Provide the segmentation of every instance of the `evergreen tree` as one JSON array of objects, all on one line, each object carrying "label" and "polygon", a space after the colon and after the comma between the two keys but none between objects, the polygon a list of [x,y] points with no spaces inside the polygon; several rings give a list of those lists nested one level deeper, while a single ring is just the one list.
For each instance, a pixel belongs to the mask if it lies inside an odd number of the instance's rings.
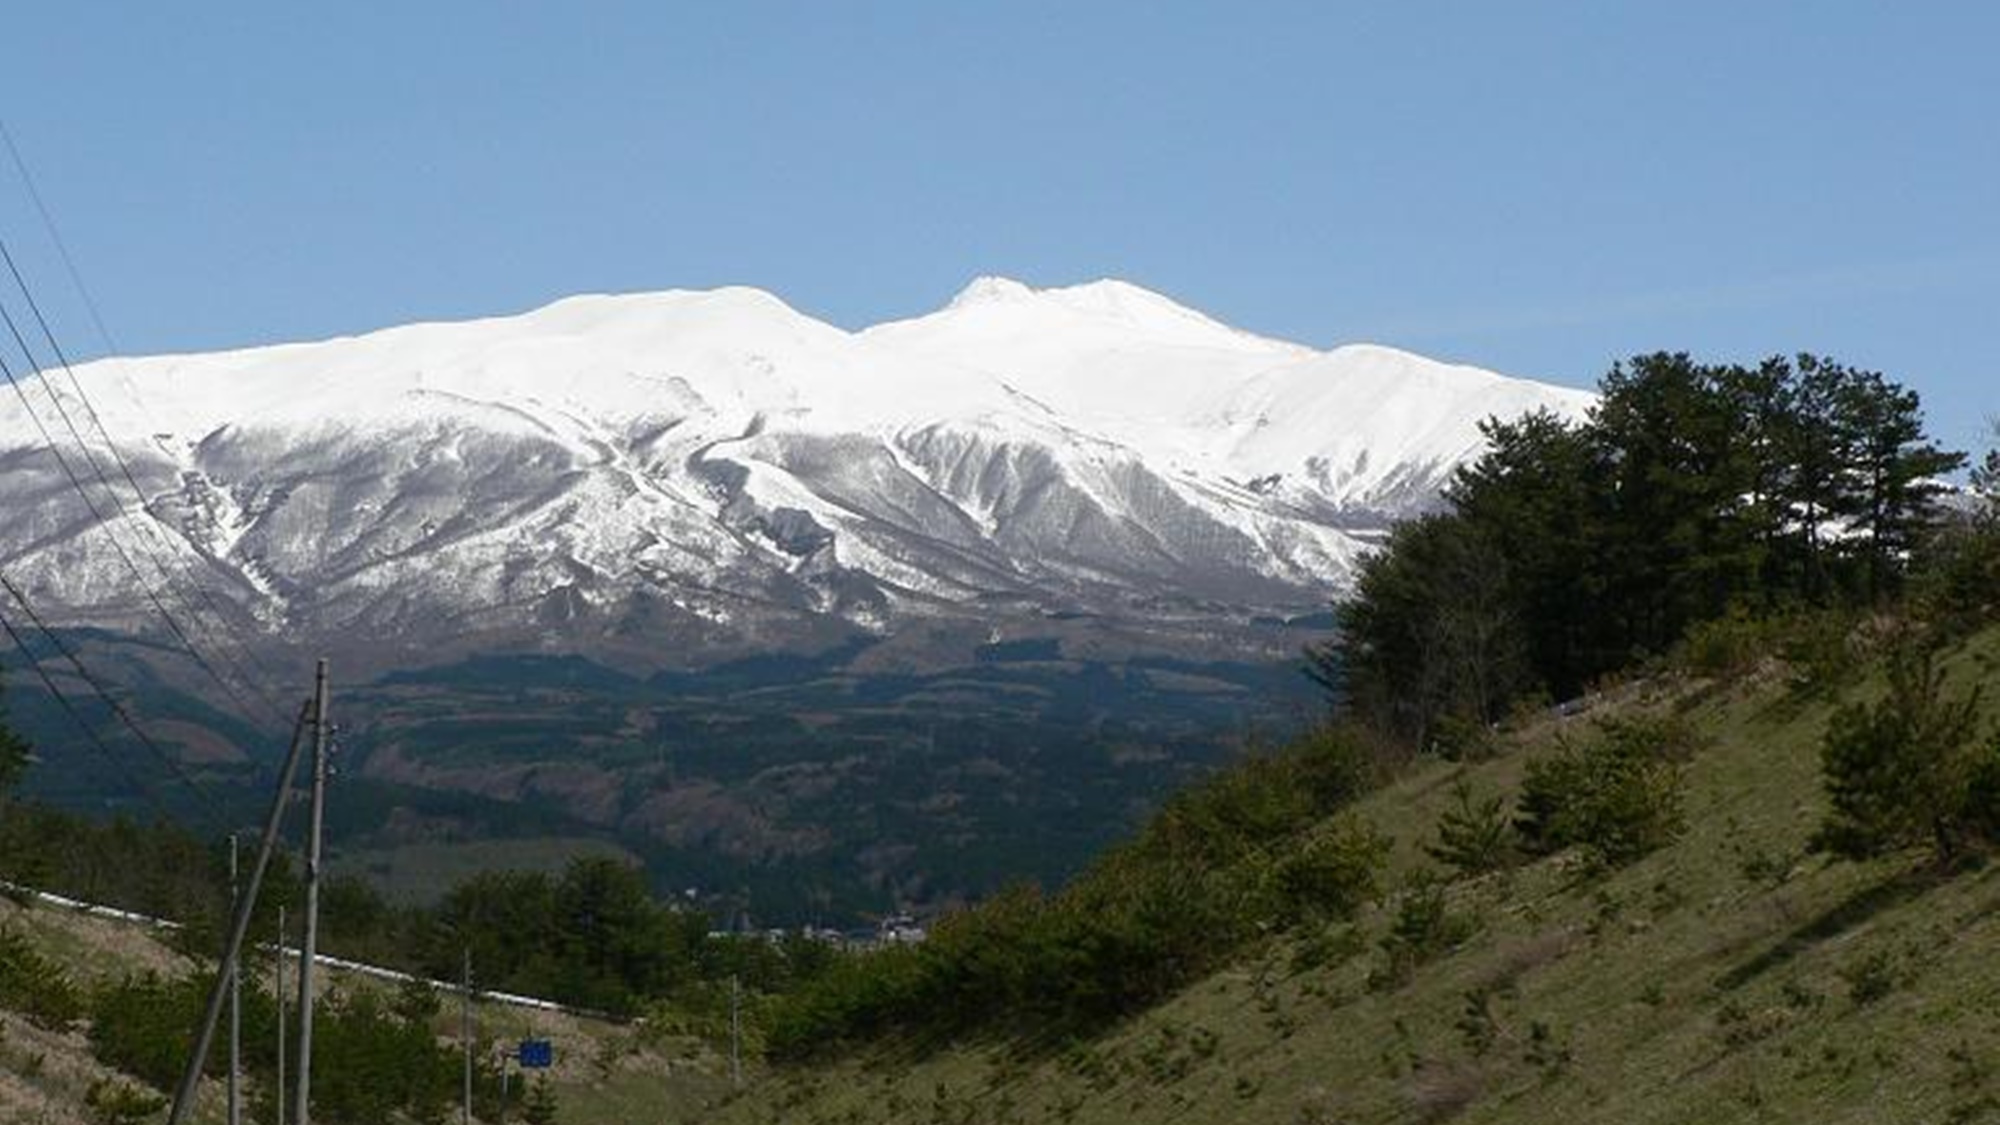
[{"label": "evergreen tree", "polygon": [[538,1076],[528,1088],[523,1104],[522,1119],[529,1125],[553,1125],[557,1118],[557,1102],[554,1088],[545,1076]]},{"label": "evergreen tree", "polygon": [[1855,441],[1849,471],[1855,483],[1855,511],[1852,530],[1863,538],[1866,547],[1861,560],[1866,593],[1870,600],[1879,600],[1897,587],[1919,532],[1934,522],[1936,497],[1946,490],[1939,477],[1965,465],[1964,454],[1943,451],[1925,438],[1918,395],[1887,381],[1879,372],[1856,373],[1848,382],[1843,403]]},{"label": "evergreen tree", "polygon": [[1692,622],[1717,616],[1753,584],[1760,567],[1761,535],[1745,509],[1759,475],[1753,464],[1753,452],[1726,388],[1732,371],[1695,364],[1685,353],[1657,353],[1614,367],[1601,384],[1602,398],[1591,418],[1590,430],[1606,451],[1607,552],[1601,563],[1615,574],[1612,602],[1619,610],[1627,648],[1636,652],[1660,652],[1677,640]]},{"label": "evergreen tree", "polygon": [[1847,387],[1857,376],[1839,364],[1802,353],[1792,376],[1792,416],[1785,428],[1780,452],[1789,469],[1784,499],[1803,596],[1814,604],[1831,604],[1837,594],[1828,532],[1838,532],[1860,512],[1850,471],[1858,442],[1846,404],[1855,398]]},{"label": "evergreen tree", "polygon": [[29,744],[12,729],[7,720],[8,716],[4,700],[4,681],[0,681],[0,797],[16,784],[27,767],[30,749]]},{"label": "evergreen tree", "polygon": [[[1938,477],[1964,462],[1924,437],[1917,395],[1879,375],[1810,355],[1771,358],[1754,368],[1698,364],[1681,353],[1655,353],[1615,366],[1602,382],[1602,400],[1581,425],[1546,412],[1484,423],[1487,452],[1458,472],[1446,493],[1448,511],[1399,527],[1361,573],[1354,596],[1341,607],[1342,636],[1312,656],[1314,678],[1340,688],[1335,703],[1426,745],[1440,719],[1490,721],[1514,699],[1538,689],[1569,699],[1600,677],[1678,645],[1695,626],[1735,613],[1804,604],[1872,603],[1900,590],[1916,548],[1937,522]],[[1974,479],[2000,491],[2000,456]]]},{"label": "evergreen tree", "polygon": [[1815,847],[1849,858],[1864,858],[1907,847],[1928,846],[1939,863],[1950,863],[1993,816],[1986,803],[1996,772],[1996,746],[1978,744],[1979,692],[1948,695],[1930,649],[1905,645],[1890,653],[1888,696],[1879,702],[1846,706],[1832,717],[1822,750],[1822,769],[1831,807],[1815,839]]},{"label": "evergreen tree", "polygon": [[1972,469],[1969,475],[1969,487],[1979,503],[1977,515],[1982,522],[2000,522],[2000,417],[1989,421],[1989,432],[1994,444],[1979,464]]},{"label": "evergreen tree", "polygon": [[1525,646],[1504,558],[1476,525],[1462,517],[1441,515],[1406,522],[1393,531],[1389,547],[1365,563],[1358,583],[1362,595],[1347,605],[1341,619],[1344,659],[1339,661],[1346,691],[1392,728],[1426,745],[1440,718],[1449,716],[1484,725],[1497,717],[1526,681]]},{"label": "evergreen tree", "polygon": [[1767,608],[1791,599],[1802,586],[1796,562],[1786,549],[1788,495],[1794,487],[1796,474],[1785,453],[1795,442],[1796,412],[1793,368],[1784,357],[1771,357],[1754,368],[1732,366],[1719,372],[1719,388],[1739,429],[1739,450],[1744,462],[1744,480],[1747,490],[1740,499],[1740,514],[1745,532],[1755,543],[1757,603]]},{"label": "evergreen tree", "polygon": [[1619,646],[1601,609],[1607,590],[1607,572],[1602,565],[1605,495],[1599,484],[1606,474],[1604,451],[1585,427],[1577,426],[1546,410],[1509,420],[1492,419],[1481,425],[1488,452],[1457,474],[1445,497],[1455,512],[1471,523],[1502,560],[1516,620],[1521,624],[1529,672],[1524,678],[1563,697],[1573,694],[1604,665],[1604,649]]}]

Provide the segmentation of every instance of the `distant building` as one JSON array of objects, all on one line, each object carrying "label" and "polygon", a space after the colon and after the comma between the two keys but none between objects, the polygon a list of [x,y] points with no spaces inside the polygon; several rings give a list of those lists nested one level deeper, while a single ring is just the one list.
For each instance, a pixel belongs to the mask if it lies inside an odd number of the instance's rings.
[{"label": "distant building", "polygon": [[899,944],[916,944],[925,941],[927,937],[927,930],[910,914],[897,914],[884,918],[878,926],[876,938],[877,942],[884,945]]}]

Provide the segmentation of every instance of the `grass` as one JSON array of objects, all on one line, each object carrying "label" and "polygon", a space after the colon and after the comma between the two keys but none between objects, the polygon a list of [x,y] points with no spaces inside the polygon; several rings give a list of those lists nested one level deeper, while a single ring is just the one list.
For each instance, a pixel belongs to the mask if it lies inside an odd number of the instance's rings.
[{"label": "grass", "polygon": [[[531,1037],[552,1039],[558,1051],[551,1072],[561,1122],[647,1122],[657,1120],[663,1107],[695,1105],[721,1096],[729,1088],[727,1056],[707,1042],[684,1037],[651,1036],[634,1026],[474,1001],[475,1035],[503,1043]],[[0,1010],[0,1125],[96,1125],[97,1119],[85,1104],[89,1088],[103,1081],[139,1084],[94,1061],[82,1029],[58,1033],[35,1028],[16,1013]],[[28,936],[36,948],[86,985],[149,969],[176,976],[196,966],[161,943],[158,932],[130,922],[95,917],[49,906],[26,908],[0,898],[0,923]],[[204,1082],[194,1120],[204,1125],[220,1125],[224,1116],[220,1082]],[[389,987],[368,978],[325,967],[320,973],[323,984],[349,991]],[[441,1039],[457,1042],[460,1015],[456,997],[447,995],[434,1027]]]},{"label": "grass", "polygon": [[[1610,875],[1590,875],[1569,856],[1453,884],[1449,905],[1479,924],[1464,944],[1420,966],[1403,986],[1382,986],[1390,902],[1344,933],[1274,937],[1222,972],[1099,1038],[1059,1051],[991,1040],[916,1059],[889,1049],[819,1067],[762,1074],[749,1093],[669,1120],[865,1122],[1429,1122],[2000,1121],[2000,866],[1939,879],[1912,856],[1854,865],[1807,855],[1806,842],[1821,816],[1818,745],[1837,697],[1798,699],[1773,679],[1731,686],[1656,682],[1624,689],[1598,711],[1679,711],[1712,739],[1687,767],[1689,832],[1676,843]],[[1360,812],[1395,838],[1392,886],[1434,866],[1421,850],[1461,776],[1479,793],[1513,792],[1526,760],[1558,735],[1561,722],[1543,718],[1518,733],[1508,754],[1474,766],[1427,765],[1363,802]],[[1959,683],[1992,679],[2000,631],[1987,631],[1952,660]],[[1843,696],[1881,689],[1864,675]]]},{"label": "grass", "polygon": [[[1686,768],[1689,832],[1675,844],[1605,875],[1566,855],[1450,884],[1446,910],[1472,924],[1402,978],[1384,972],[1397,895],[1353,922],[1265,938],[1226,968],[1144,1014],[1086,1041],[1025,1044],[997,1036],[922,1055],[891,1045],[819,1066],[772,1068],[750,1061],[743,1090],[733,1090],[719,1045],[637,1028],[481,1006],[482,1029],[500,1039],[542,1035],[557,1041],[556,1089],[562,1121],[874,1123],[1144,1122],[1321,1125],[1336,1122],[1968,1122],[2000,1119],[2000,864],[1941,878],[1912,856],[1852,865],[1809,855],[1805,846],[1822,813],[1817,754],[1828,716],[1843,699],[1881,690],[1878,681],[1860,674],[1842,693],[1798,698],[1774,678],[1727,685],[1661,681],[1625,687],[1597,710],[1678,712],[1710,738]],[[1561,735],[1564,721],[1541,717],[1513,734],[1507,753],[1476,765],[1426,764],[1364,801],[1358,811],[1394,839],[1389,886],[1411,887],[1436,866],[1422,850],[1461,779],[1478,794],[1515,791],[1526,762]],[[99,1078],[76,1036],[51,1036],[0,1016],[0,1121],[78,1121],[81,1092]],[[82,976],[174,960],[142,932],[109,921],[0,907]],[[2000,658],[2000,629],[1978,635],[1949,664],[1959,683],[1992,679]],[[1987,692],[1989,723],[2000,717],[2000,692]],[[448,1038],[456,1024],[449,1005],[438,1030]]]}]

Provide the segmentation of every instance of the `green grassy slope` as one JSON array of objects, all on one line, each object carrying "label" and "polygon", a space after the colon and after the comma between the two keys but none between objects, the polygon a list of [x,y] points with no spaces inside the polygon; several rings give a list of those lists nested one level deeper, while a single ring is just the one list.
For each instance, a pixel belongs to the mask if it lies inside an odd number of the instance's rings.
[{"label": "green grassy slope", "polygon": [[[1881,691],[1880,679],[1862,675],[1837,698],[1799,699],[1776,672],[1727,684],[1655,683],[1616,693],[1598,712],[1678,711],[1713,740],[1686,767],[1689,830],[1677,843],[1611,875],[1591,876],[1566,855],[1451,886],[1450,910],[1478,924],[1465,942],[1420,967],[1402,987],[1374,986],[1397,897],[1347,925],[1267,941],[1236,964],[1100,1038],[1058,1050],[984,1041],[924,1055],[885,1049],[835,1063],[760,1071],[745,1094],[676,1119],[751,1122],[1395,1122],[2000,1121],[2000,865],[1940,879],[1911,857],[1852,865],[1807,854],[1806,843],[1822,814],[1818,749],[1830,712],[1843,700]],[[1433,865],[1421,851],[1461,776],[1480,794],[1512,792],[1526,760],[1557,738],[1565,720],[1544,719],[1519,732],[1498,759],[1469,767],[1430,763],[1362,802],[1358,811],[1397,840],[1392,886]],[[1954,653],[1948,667],[1959,686],[2000,676],[2000,630],[1988,630]],[[1988,722],[2000,716],[2000,691],[1987,692]]]},{"label": "green grassy slope", "polygon": [[[666,1028],[619,1024],[479,1000],[473,1006],[475,1037],[488,1045],[533,1037],[553,1040],[557,1063],[550,1073],[562,1122],[654,1122],[666,1114],[717,1099],[730,1089],[726,1045]],[[0,1125],[95,1125],[110,1118],[88,1104],[91,1088],[102,1085],[146,1092],[143,1082],[100,1063],[91,1053],[87,1020],[61,1031],[36,1027],[22,1014],[0,1004]],[[21,935],[84,991],[129,975],[153,971],[172,978],[196,969],[196,964],[164,943],[165,933],[137,923],[86,915],[53,906],[28,906],[0,897],[0,929]],[[340,969],[326,968],[320,976],[326,987],[347,992],[374,990],[386,997],[394,994],[390,985]],[[204,1081],[193,1119],[200,1125],[221,1125],[225,1116],[221,1082]],[[440,1042],[458,1043],[459,1009],[449,995],[433,1024]],[[164,1109],[140,1120],[164,1121]]]}]

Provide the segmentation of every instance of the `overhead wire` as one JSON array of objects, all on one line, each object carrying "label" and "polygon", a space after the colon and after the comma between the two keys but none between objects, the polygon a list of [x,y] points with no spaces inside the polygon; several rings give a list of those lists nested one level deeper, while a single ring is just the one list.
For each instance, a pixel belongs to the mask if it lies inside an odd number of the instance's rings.
[{"label": "overhead wire", "polygon": [[[214,667],[196,650],[192,641],[173,613],[169,610],[116,534],[110,519],[91,496],[88,486],[54,438],[10,365],[0,355],[0,373],[13,389],[46,446],[71,486],[82,499],[93,520],[105,526],[106,538],[122,562],[138,582],[143,596],[160,616],[181,646],[199,666],[233,696],[234,690]],[[0,306],[0,318],[11,320]],[[245,707],[239,699],[235,699],[239,708]]]},{"label": "overhead wire", "polygon": [[[0,255],[87,416],[142,509],[149,512],[146,493],[82,385],[3,238],[0,238]],[[24,355],[41,376],[40,381],[70,437],[81,450],[97,481],[105,490],[119,519],[147,531],[157,531],[147,519],[131,519],[118,491],[67,410],[45,366],[39,363],[11,313],[0,303],[0,317]],[[242,684],[259,699],[267,716],[278,722],[284,721],[283,708],[244,668],[212,629],[202,628],[209,641]],[[234,687],[197,648],[183,625],[160,604],[159,608],[170,629],[199,667],[214,680],[248,718],[249,707]],[[172,595],[174,573],[143,532],[133,535]],[[189,575],[185,579],[225,630],[229,628],[229,616],[202,584]],[[184,595],[180,598],[188,620],[200,628],[204,623]]]},{"label": "overhead wire", "polygon": [[[0,572],[0,586],[28,616],[28,620],[75,672],[77,676],[132,735],[196,801],[196,808],[216,833],[228,833],[228,819],[214,798],[180,765],[180,761],[156,742],[96,676],[36,611],[11,578]],[[54,689],[45,674],[44,683]],[[35,670],[42,674],[39,664]]]},{"label": "overhead wire", "polygon": [[[286,721],[284,709],[230,651],[230,638],[246,661],[254,662],[233,620],[193,572],[191,563],[180,579],[195,592],[217,625],[211,628],[176,585],[175,573],[156,546],[173,555],[173,538],[153,522],[148,495],[80,379],[6,241],[0,239],[0,256],[84,413],[146,518],[132,518],[112,481],[68,409],[47,365],[40,363],[15,318],[0,301],[0,318],[30,367],[117,516],[116,524],[103,512],[10,367],[0,358],[0,368],[71,488],[76,491],[92,518],[104,526],[105,537],[182,650],[221,689],[245,720],[252,710],[155,590],[116,533],[120,524],[132,531],[135,545],[147,556],[169,596],[177,597],[188,621],[201,629],[217,656],[280,724]],[[58,651],[149,752],[196,796],[203,814],[221,831],[219,810],[211,796],[139,724],[28,603],[22,590],[1,573],[0,582]],[[119,350],[64,241],[11,132],[0,121],[0,137],[101,339],[114,354]],[[55,685],[38,663],[35,671],[53,691]],[[253,758],[259,774],[269,772]]]},{"label": "overhead wire", "polygon": [[68,696],[36,659],[30,647],[4,612],[0,612],[0,625],[20,654],[22,663],[38,677],[51,697],[68,716],[122,784],[149,804],[162,819],[169,821],[175,819],[148,786],[134,777],[97,731],[96,725],[86,720]]},{"label": "overhead wire", "polygon": [[[205,606],[220,629],[206,627],[190,601],[175,590],[176,576],[155,547],[164,544],[165,553],[173,554],[172,538],[149,519],[129,521],[139,530],[135,536],[171,595],[177,596],[188,620],[199,627],[238,682],[256,696],[273,722],[285,723],[285,710],[247,668],[249,646],[229,615],[194,573],[191,563],[181,577]],[[143,512],[151,515],[148,495],[84,387],[18,263],[4,240],[0,240],[0,255],[89,420]],[[25,158],[4,120],[0,120],[0,136],[48,234],[104,345],[114,354],[119,350],[41,194]],[[117,498],[117,492],[74,425],[45,366],[38,362],[10,315],[7,325],[31,367],[42,375],[41,383],[97,478],[110,495],[122,520],[126,518],[124,506]],[[236,691],[193,646],[184,629],[170,619],[168,628],[188,643],[189,656],[214,679],[247,720],[250,711]],[[242,659],[229,651],[231,638]]]},{"label": "overhead wire", "polygon": [[109,330],[88,287],[84,283],[50,210],[45,204],[34,178],[4,119],[0,119],[0,136],[38,214],[54,245],[72,283],[81,299],[91,321],[109,354],[117,355],[123,353]]}]

